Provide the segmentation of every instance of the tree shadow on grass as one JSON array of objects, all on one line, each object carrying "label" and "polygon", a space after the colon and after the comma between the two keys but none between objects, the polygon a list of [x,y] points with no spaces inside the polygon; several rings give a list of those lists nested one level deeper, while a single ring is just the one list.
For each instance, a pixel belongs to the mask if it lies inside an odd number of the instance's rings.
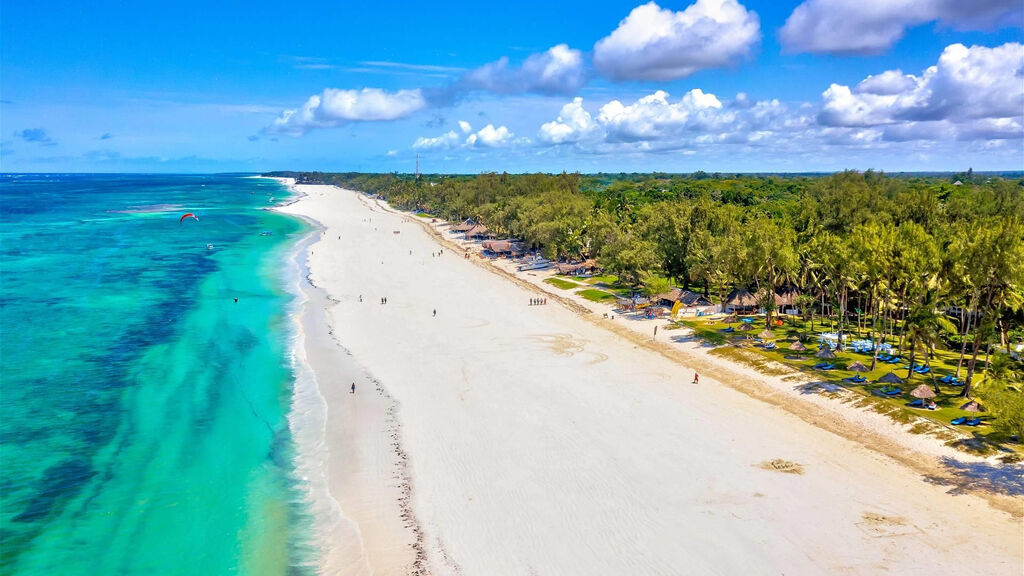
[{"label": "tree shadow on grass", "polygon": [[925,476],[926,481],[937,485],[951,487],[947,492],[951,494],[963,494],[973,490],[983,490],[995,493],[1013,496],[1024,496],[1024,466],[1017,464],[1005,464],[997,465],[986,462],[963,462],[951,457],[944,457],[941,463],[952,476]]},{"label": "tree shadow on grass", "polygon": [[795,386],[794,390],[806,395],[815,394],[822,392],[835,393],[844,390],[842,386],[833,382],[823,381],[815,381],[813,382],[805,383]]},{"label": "tree shadow on grass", "polygon": [[674,335],[670,337],[670,340],[675,343],[699,343],[702,347],[709,348],[717,348],[723,344],[717,344],[692,333],[690,334],[686,334]]}]

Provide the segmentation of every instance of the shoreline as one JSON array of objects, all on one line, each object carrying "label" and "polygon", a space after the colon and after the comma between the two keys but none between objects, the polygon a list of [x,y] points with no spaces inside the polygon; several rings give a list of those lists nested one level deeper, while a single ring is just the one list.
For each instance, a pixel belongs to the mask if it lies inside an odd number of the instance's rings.
[{"label": "shoreline", "polygon": [[[327,292],[312,281],[307,257],[320,241],[326,229],[317,219],[281,210],[302,200],[306,195],[291,179],[273,178],[291,190],[294,197],[269,209],[303,220],[313,229],[296,243],[288,258],[292,269],[288,276],[289,291],[294,293],[292,367],[296,377],[289,423],[297,442],[298,458],[296,469],[303,480],[313,519],[318,573],[367,576],[375,574],[414,574],[422,561],[422,545],[414,539],[418,531],[413,512],[407,506],[412,484],[400,448],[400,426],[396,416],[398,405],[379,384],[334,337],[325,314],[334,301]],[[343,406],[348,381],[356,383],[358,391],[374,390],[373,403],[362,402],[360,413]],[[351,459],[355,453],[375,461],[370,469]],[[368,428],[375,428],[382,434],[359,433]]]},{"label": "shoreline", "polygon": [[[784,551],[765,553],[755,571],[784,566],[813,570],[850,569],[872,573],[882,566],[949,567],[955,548],[1002,574],[1019,565],[1019,552],[1005,546],[1006,520],[990,508],[983,515],[971,507],[972,495],[955,499],[862,443],[811,425],[769,400],[717,380],[690,390],[675,382],[668,370],[679,372],[680,362],[627,332],[611,331],[580,305],[537,307],[524,313],[505,304],[545,290],[474,259],[474,266],[465,266],[460,254],[432,260],[421,255],[442,236],[446,252],[451,241],[425,221],[374,202],[361,193],[324,186],[301,187],[316,192],[283,212],[319,218],[348,238],[321,237],[310,249],[310,277],[333,297],[328,316],[335,340],[371,369],[399,404],[415,407],[400,413],[403,436],[394,446],[409,455],[409,493],[406,501],[422,532],[424,572],[440,574],[522,572],[542,566],[568,573],[593,573],[593,567],[630,566],[634,574],[693,561],[694,546],[725,565],[699,564],[708,569],[739,566],[757,550],[734,551],[717,541],[703,541],[677,522],[682,517],[727,540],[752,536],[744,526],[718,513],[761,516],[761,523],[782,523],[780,533],[756,537]],[[613,534],[649,534],[653,527],[684,539],[628,565],[629,547],[599,545]],[[807,467],[809,498],[776,489],[786,484],[777,472],[758,472],[757,453],[765,458],[783,456]],[[973,546],[956,542],[945,519],[932,526],[926,519],[958,516],[980,526],[977,540],[995,542],[1009,556],[984,559]],[[688,455],[702,462],[696,469],[663,457],[686,447],[643,440],[649,434],[701,438],[702,451]],[[850,552],[814,548],[821,522],[848,536]],[[368,282],[392,292],[396,305],[357,303],[355,290]],[[839,496],[852,475],[864,486],[874,485],[878,494]],[[889,540],[884,551],[867,539],[880,532],[912,536],[913,543]],[[439,325],[456,330],[447,344],[419,339]],[[900,555],[922,546],[933,550],[923,563],[912,564]],[[709,488],[715,505],[706,516],[692,516],[701,510],[701,485]],[[434,321],[420,318],[415,311],[429,305],[432,298],[440,316]],[[577,382],[570,376],[593,370],[600,364],[598,381]],[[613,523],[599,510],[611,504],[625,517]],[[650,482],[677,476],[672,492]],[[715,416],[724,409],[737,420],[727,427]],[[929,494],[917,508],[904,505],[919,492]],[[453,287],[443,279],[455,269],[463,281]],[[485,285],[491,300],[480,302],[474,289]],[[810,551],[793,556],[794,536]],[[573,529],[556,510],[573,510]],[[774,516],[775,500],[789,511],[785,518]],[[556,435],[566,447],[549,446],[548,435]],[[741,447],[730,447],[730,436],[743,436]],[[484,544],[498,538],[504,543],[500,551]],[[609,457],[624,464],[595,477],[612,463]],[[684,407],[697,400],[705,406],[696,412]],[[827,496],[828,509],[813,503]],[[639,418],[622,420],[623,409]],[[583,549],[595,556],[581,562]],[[394,352],[409,359],[396,364]],[[464,317],[449,317],[460,306]],[[862,563],[876,556],[883,564]],[[489,448],[502,450],[497,460]],[[363,427],[352,434],[367,436]]]}]

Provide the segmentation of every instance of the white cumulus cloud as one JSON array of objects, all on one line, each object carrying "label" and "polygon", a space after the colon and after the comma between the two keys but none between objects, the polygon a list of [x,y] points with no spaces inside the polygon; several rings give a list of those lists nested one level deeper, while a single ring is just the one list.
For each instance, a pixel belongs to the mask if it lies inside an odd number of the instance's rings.
[{"label": "white cumulus cloud", "polygon": [[419,89],[390,92],[375,88],[365,88],[361,90],[345,90],[327,88],[322,93],[311,96],[301,108],[286,110],[266,129],[271,132],[298,135],[315,128],[327,128],[353,122],[394,120],[408,116],[425,107],[426,103]]},{"label": "white cumulus cloud", "polygon": [[602,105],[595,115],[585,108],[582,99],[577,98],[563,107],[557,119],[543,124],[538,132],[538,141],[552,146],[571,145],[579,151],[599,153],[680,151],[695,153],[691,148],[727,145],[761,146],[776,142],[780,136],[791,137],[805,134],[814,129],[813,116],[804,107],[794,110],[777,100],[752,101],[744,94],[738,94],[734,99],[723,101],[715,95],[694,88],[677,100],[660,90],[629,103],[614,99]]},{"label": "white cumulus cloud", "polygon": [[496,128],[491,124],[489,124],[477,132],[469,135],[466,140],[466,146],[479,146],[493,148],[505,146],[513,142],[514,134],[505,126],[501,126]]},{"label": "white cumulus cloud", "polygon": [[759,18],[756,13],[749,11],[736,0],[698,0],[681,12],[663,9],[653,1],[635,8],[610,35],[597,42],[594,48],[594,64],[598,71],[615,81],[636,80],[669,80],[687,77],[702,69],[727,67],[748,56],[761,38]]},{"label": "white cumulus cloud", "polygon": [[420,137],[416,139],[412,146],[415,149],[423,149],[427,150],[434,149],[446,149],[457,145],[460,140],[460,136],[454,131],[450,131],[437,137]]},{"label": "white cumulus cloud", "polygon": [[541,141],[554,144],[578,141],[592,133],[597,129],[596,123],[590,114],[583,106],[583,99],[577,96],[573,101],[563,106],[556,120],[542,125],[539,132],[538,137]]},{"label": "white cumulus cloud", "polygon": [[661,90],[644,97],[629,105],[624,105],[618,100],[611,101],[601,107],[598,119],[607,132],[607,139],[615,141],[632,141],[664,139],[682,130],[691,129],[709,128],[716,124],[730,120],[729,114],[721,114],[722,104],[714,94],[705,93],[699,89],[693,89],[686,93],[680,101],[673,103],[669,101],[669,94]]},{"label": "white cumulus cloud", "polygon": [[907,28],[934,21],[959,29],[985,29],[1001,25],[1014,25],[1019,27],[1024,16],[1024,4],[1019,0],[806,0],[793,11],[780,31],[780,39],[785,49],[790,52],[857,54],[875,54],[883,51],[902,38]]},{"label": "white cumulus cloud", "polygon": [[1024,138],[1019,129],[1024,111],[1024,44],[1008,43],[994,48],[956,44],[946,47],[936,64],[917,76],[891,71],[868,77],[854,88],[834,83],[822,94],[823,102],[818,118],[821,125],[841,127],[870,127],[887,126],[885,136],[894,140],[929,139],[937,136],[965,138]]},{"label": "white cumulus cloud", "polygon": [[531,92],[545,94],[569,94],[575,92],[585,84],[586,76],[582,54],[579,50],[570,48],[565,44],[559,44],[543,52],[530,55],[520,66],[511,65],[507,56],[466,73],[454,86],[454,90],[480,90],[503,94],[510,94]]},{"label": "white cumulus cloud", "polygon": [[856,88],[859,93],[881,95],[894,95],[902,93],[912,89],[916,83],[916,79],[912,76],[903,74],[901,70],[889,70],[877,75],[870,75],[859,83]]},{"label": "white cumulus cloud", "polygon": [[515,137],[515,134],[503,125],[496,127],[491,123],[474,133],[470,124],[464,120],[458,122],[461,135],[453,129],[436,137],[420,137],[415,140],[412,147],[418,150],[446,150],[460,147],[467,148],[496,148],[529,143],[528,139]]}]

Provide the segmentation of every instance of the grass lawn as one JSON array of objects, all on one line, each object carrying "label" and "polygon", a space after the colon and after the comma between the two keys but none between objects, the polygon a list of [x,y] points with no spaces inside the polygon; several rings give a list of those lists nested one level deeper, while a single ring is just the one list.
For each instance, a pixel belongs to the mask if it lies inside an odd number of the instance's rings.
[{"label": "grass lawn", "polygon": [[609,285],[614,284],[618,281],[618,277],[610,274],[604,275],[598,275],[585,279],[585,282],[593,285],[602,284],[607,284]]},{"label": "grass lawn", "polygon": [[616,299],[616,295],[601,290],[593,289],[584,289],[575,293],[591,301],[600,303]]},{"label": "grass lawn", "polygon": [[[868,404],[902,422],[909,422],[912,416],[918,416],[974,436],[973,449],[980,447],[982,451],[991,450],[999,446],[1022,450],[1019,445],[1007,444],[1008,438],[993,430],[989,424],[994,417],[989,413],[975,413],[963,411],[958,408],[968,401],[959,397],[961,387],[938,383],[940,393],[933,399],[938,408],[934,410],[912,408],[906,405],[915,398],[909,393],[922,383],[934,388],[939,378],[955,372],[959,354],[955,351],[941,350],[936,352],[930,363],[931,373],[923,375],[914,373],[909,380],[907,375],[909,354],[905,352],[897,364],[877,363],[876,369],[861,373],[846,370],[855,360],[871,368],[872,353],[862,354],[848,350],[836,351],[836,358],[827,360],[836,367],[828,371],[814,370],[813,366],[823,360],[815,356],[818,348],[816,333],[828,327],[815,322],[815,332],[811,332],[809,323],[798,321],[772,328],[777,346],[776,350],[766,350],[758,344],[757,334],[764,330],[764,316],[755,318],[753,331],[724,333],[723,329],[729,327],[738,328],[742,323],[723,324],[717,321],[687,320],[680,321],[694,330],[695,335],[713,344],[737,343],[748,338],[755,339],[745,350],[763,357],[814,375],[817,379],[863,394]],[[897,385],[902,391],[898,396],[882,396],[879,391],[885,386],[874,381],[892,371],[905,382]],[[982,425],[974,427],[952,426],[951,420],[962,416],[981,418]],[[801,352],[790,350],[790,341],[801,335],[808,350]],[[846,380],[859,374],[865,377],[866,382],[856,383]],[[914,358],[917,364],[924,364],[925,358]],[[967,371],[963,367],[960,372],[961,380]]]},{"label": "grass lawn", "polygon": [[569,281],[565,279],[552,277],[544,280],[544,282],[555,286],[562,289],[570,289],[580,287],[580,285],[574,282]]},{"label": "grass lawn", "polygon": [[419,212],[415,214],[415,215],[419,217],[426,218],[436,218],[436,215],[424,212]]}]

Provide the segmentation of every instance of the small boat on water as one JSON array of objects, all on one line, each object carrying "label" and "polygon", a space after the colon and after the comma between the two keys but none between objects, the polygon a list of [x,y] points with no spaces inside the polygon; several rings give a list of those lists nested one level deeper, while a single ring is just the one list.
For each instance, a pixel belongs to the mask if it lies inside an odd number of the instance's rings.
[{"label": "small boat on water", "polygon": [[262,231],[258,234],[261,236],[272,236],[274,232],[270,231]]},{"label": "small boat on water", "polygon": [[214,247],[214,245],[209,243],[205,245],[207,250],[212,250]]}]

